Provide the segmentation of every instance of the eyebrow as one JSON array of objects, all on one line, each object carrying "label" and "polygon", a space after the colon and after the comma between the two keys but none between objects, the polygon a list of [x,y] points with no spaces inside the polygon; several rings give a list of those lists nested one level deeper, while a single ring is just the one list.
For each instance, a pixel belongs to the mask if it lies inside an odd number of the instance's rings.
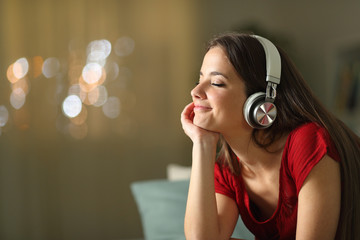
[{"label": "eyebrow", "polygon": [[[223,78],[229,79],[225,74],[215,71],[214,71],[209,74],[212,76],[220,76],[218,75],[225,77]],[[203,74],[200,70],[200,76],[203,76]]]}]

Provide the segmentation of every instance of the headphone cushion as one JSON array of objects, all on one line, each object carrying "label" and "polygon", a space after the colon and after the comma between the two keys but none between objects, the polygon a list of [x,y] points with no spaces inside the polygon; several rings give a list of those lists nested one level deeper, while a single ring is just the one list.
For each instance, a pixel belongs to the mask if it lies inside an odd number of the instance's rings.
[{"label": "headphone cushion", "polygon": [[260,127],[258,123],[255,120],[253,116],[253,115],[255,108],[263,103],[265,98],[265,93],[263,92],[258,92],[253,94],[248,97],[244,104],[243,110],[243,114],[246,121],[250,126],[254,128],[258,128]]},{"label": "headphone cushion", "polygon": [[265,101],[265,93],[261,92],[257,92],[259,93],[252,94],[246,101],[244,105],[243,111],[244,113],[244,117],[247,122],[251,127],[259,129],[263,129],[271,126],[274,121],[275,120],[277,115],[277,111],[276,107],[274,103]]}]

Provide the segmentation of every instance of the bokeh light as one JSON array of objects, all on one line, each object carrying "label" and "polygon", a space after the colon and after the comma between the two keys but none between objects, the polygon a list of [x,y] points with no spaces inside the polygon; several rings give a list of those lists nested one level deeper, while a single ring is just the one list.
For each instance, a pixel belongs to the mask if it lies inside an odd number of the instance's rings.
[{"label": "bokeh light", "polygon": [[42,71],[43,75],[47,78],[51,78],[57,75],[60,69],[60,63],[58,59],[54,57],[49,57],[51,58],[47,58],[43,63]]},{"label": "bokeh light", "polygon": [[[13,107],[16,111],[9,112],[5,105],[0,105],[0,135],[3,127],[11,120],[11,124],[19,129],[24,130],[30,127],[29,121],[31,112],[29,107],[23,107],[28,99],[28,95],[32,87],[34,88],[42,84],[40,82],[32,80],[43,75],[46,79],[54,78],[55,81],[51,85],[55,91],[44,91],[45,101],[61,107],[63,114],[58,115],[56,123],[57,130],[65,134],[69,134],[76,139],[82,139],[87,136],[89,131],[87,123],[91,115],[92,117],[99,113],[111,119],[123,119],[127,111],[130,107],[135,105],[136,99],[135,95],[129,92],[128,85],[132,76],[131,70],[124,64],[125,58],[119,58],[132,54],[135,48],[135,41],[130,37],[124,36],[117,39],[113,44],[107,39],[94,40],[88,43],[84,52],[84,43],[82,42],[77,45],[69,44],[69,55],[67,59],[60,59],[56,57],[51,57],[45,58],[39,55],[34,55],[31,57],[21,57],[8,66],[6,74],[11,91],[8,108]],[[109,97],[108,91],[117,92],[116,96]],[[101,107],[101,110],[94,110],[94,115],[90,107]]]},{"label": "bokeh light", "polygon": [[94,84],[98,82],[102,76],[103,72],[102,67],[100,64],[96,63],[87,63],[83,69],[82,73],[82,77],[87,84]]},{"label": "bokeh light", "polygon": [[114,47],[114,52],[115,50],[116,55],[122,57],[130,55],[134,50],[135,46],[135,42],[132,38],[125,36],[118,39],[117,40]]},{"label": "bokeh light", "polygon": [[111,44],[108,40],[104,39],[100,40],[96,40],[89,43],[87,49],[87,54],[88,56],[87,61],[90,62],[97,62],[99,63],[106,59],[110,54],[111,52]]},{"label": "bokeh light", "polygon": [[97,86],[98,92],[98,96],[96,101],[93,105],[96,107],[99,107],[103,105],[107,102],[108,98],[108,92],[105,86],[99,86],[98,88]]},{"label": "bokeh light", "polygon": [[17,60],[16,61],[13,66],[13,73],[16,78],[19,79],[23,78],[28,72],[29,68],[29,64],[27,59],[25,58],[21,58]]},{"label": "bokeh light", "polygon": [[15,77],[13,69],[14,65],[15,64],[12,64],[8,67],[7,72],[7,78],[10,83],[14,83],[19,80],[17,77]]},{"label": "bokeh light", "polygon": [[76,95],[68,95],[63,102],[62,107],[63,112],[67,117],[71,118],[75,117],[81,112],[82,108],[82,103],[80,98]]},{"label": "bokeh light", "polygon": [[117,76],[118,78],[119,72],[119,67],[118,63],[117,63],[113,61],[109,61],[105,66],[105,69],[107,77],[106,77],[108,81],[111,81],[116,80]]},{"label": "bokeh light", "polygon": [[20,109],[24,104],[26,99],[26,95],[22,88],[14,88],[10,96],[10,104],[16,109]]},{"label": "bokeh light", "polygon": [[9,113],[6,107],[2,105],[0,107],[0,128],[5,126],[7,124],[9,117]]},{"label": "bokeh light", "polygon": [[11,85],[11,89],[14,90],[19,88],[22,89],[26,96],[29,93],[30,89],[30,83],[27,77],[24,78],[20,79]]},{"label": "bokeh light", "polygon": [[39,77],[42,73],[42,70],[44,61],[42,57],[40,56],[36,56],[32,58],[32,74],[34,78],[35,78]]},{"label": "bokeh light", "polygon": [[112,96],[110,97],[109,97],[105,104],[102,107],[103,112],[108,118],[113,119],[118,117],[120,113],[120,101],[118,97]]},{"label": "bokeh light", "polygon": [[96,88],[95,88],[87,93],[86,96],[85,101],[84,99],[83,103],[88,105],[92,105],[96,103],[99,97],[99,90],[97,86]]},{"label": "bokeh light", "polygon": [[80,125],[84,124],[87,119],[88,113],[87,109],[86,107],[82,107],[82,109],[80,113],[75,117],[74,118],[70,118],[71,122],[76,125]]}]

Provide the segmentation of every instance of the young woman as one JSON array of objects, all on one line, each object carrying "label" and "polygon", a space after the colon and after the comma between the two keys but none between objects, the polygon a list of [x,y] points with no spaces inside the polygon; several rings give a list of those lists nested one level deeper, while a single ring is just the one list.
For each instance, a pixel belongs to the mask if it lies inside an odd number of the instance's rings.
[{"label": "young woman", "polygon": [[[185,234],[188,240],[193,239],[217,240],[230,239],[239,215],[249,230],[259,239],[360,239],[360,139],[340,121],[327,111],[314,96],[290,60],[283,51],[264,38],[246,34],[228,33],[216,37],[210,41],[201,67],[199,83],[191,92],[193,102],[186,106],[181,115],[183,129],[193,142],[193,156],[191,177],[185,219]],[[272,82],[271,69],[279,74],[279,79]],[[278,54],[278,59],[270,55]]]}]

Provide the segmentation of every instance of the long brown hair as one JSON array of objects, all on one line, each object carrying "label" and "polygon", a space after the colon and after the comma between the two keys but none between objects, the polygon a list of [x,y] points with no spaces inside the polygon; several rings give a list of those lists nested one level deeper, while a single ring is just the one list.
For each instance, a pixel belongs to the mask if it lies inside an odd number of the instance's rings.
[{"label": "long brown hair", "polygon": [[[301,125],[308,122],[316,122],[327,130],[339,154],[341,161],[341,177],[342,185],[341,210],[336,239],[360,239],[360,138],[343,123],[327,110],[314,95],[290,59],[283,50],[277,47],[280,53],[282,66],[281,73],[281,83],[277,88],[277,95],[275,103],[278,111],[277,118],[271,127],[263,130],[254,129],[252,137],[256,144],[262,147],[266,148],[278,139]],[[265,77],[266,73],[265,52],[260,42],[249,34],[231,33],[227,33],[214,37],[208,44],[207,50],[213,47],[218,46],[222,47],[226,52],[230,61],[238,73],[245,82],[247,97],[256,92],[263,92],[266,88],[266,84]],[[231,170],[236,175],[240,174],[240,168],[237,160],[229,145],[221,137],[218,160],[224,162]],[[259,131],[263,132],[260,139]]]}]

